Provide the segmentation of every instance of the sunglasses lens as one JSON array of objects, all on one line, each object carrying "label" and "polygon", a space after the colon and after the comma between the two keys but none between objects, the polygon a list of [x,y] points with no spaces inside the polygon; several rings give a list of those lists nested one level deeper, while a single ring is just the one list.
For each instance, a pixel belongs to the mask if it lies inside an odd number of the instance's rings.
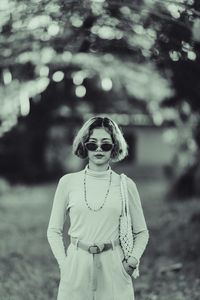
[{"label": "sunglasses lens", "polygon": [[[97,151],[95,150],[99,147],[98,146],[97,144],[92,142],[89,142],[85,144],[88,151]],[[101,146],[100,146],[102,150],[102,151],[106,151],[106,152],[111,150],[113,146],[112,144],[108,143],[103,143],[105,144],[101,144]]]},{"label": "sunglasses lens", "polygon": [[104,151],[110,151],[112,148],[112,144],[106,143],[101,145],[101,149]]},{"label": "sunglasses lens", "polygon": [[87,150],[91,151],[95,151],[97,148],[98,147],[96,143],[91,143],[93,142],[89,143],[86,143],[86,146]]}]

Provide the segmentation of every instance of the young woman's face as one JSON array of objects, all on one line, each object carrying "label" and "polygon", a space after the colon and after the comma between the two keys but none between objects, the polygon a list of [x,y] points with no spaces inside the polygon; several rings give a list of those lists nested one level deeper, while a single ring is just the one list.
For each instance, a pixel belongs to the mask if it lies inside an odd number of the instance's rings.
[{"label": "young woman's face", "polygon": [[102,150],[100,146],[101,144],[106,143],[113,144],[111,136],[104,128],[97,128],[95,129],[94,129],[92,134],[91,134],[89,139],[88,142],[93,142],[99,145],[97,149],[93,151],[89,151],[88,149],[88,157],[90,162],[97,165],[104,165],[108,163],[109,162],[112,150],[106,151]]}]

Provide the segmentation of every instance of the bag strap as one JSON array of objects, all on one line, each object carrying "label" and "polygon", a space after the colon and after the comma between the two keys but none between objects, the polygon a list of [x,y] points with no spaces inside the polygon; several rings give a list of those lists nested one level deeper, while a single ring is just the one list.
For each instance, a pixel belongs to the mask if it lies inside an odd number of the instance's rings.
[{"label": "bag strap", "polygon": [[128,193],[127,182],[126,177],[127,177],[123,172],[121,175],[121,182],[120,182],[122,197],[123,201],[122,202],[122,211],[124,216],[128,216],[129,214],[129,210],[128,197]]}]

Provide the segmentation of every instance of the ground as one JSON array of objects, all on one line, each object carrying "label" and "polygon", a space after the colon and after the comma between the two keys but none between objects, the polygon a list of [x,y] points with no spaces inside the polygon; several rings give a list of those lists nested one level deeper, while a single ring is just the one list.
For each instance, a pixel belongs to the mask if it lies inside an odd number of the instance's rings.
[{"label": "ground", "polygon": [[[200,300],[200,279],[198,247],[200,243],[199,231],[200,227],[200,201],[195,198],[182,201],[175,199],[167,194],[168,181],[161,179],[134,178],[139,191],[150,235],[149,243],[141,260],[140,277],[133,281],[136,300]],[[1,235],[0,252],[0,300],[52,300],[56,299],[57,288],[59,280],[59,270],[47,242],[46,233],[56,183],[33,186],[18,185],[4,191],[1,196],[0,205],[0,231]],[[127,174],[131,176],[130,169]]]}]

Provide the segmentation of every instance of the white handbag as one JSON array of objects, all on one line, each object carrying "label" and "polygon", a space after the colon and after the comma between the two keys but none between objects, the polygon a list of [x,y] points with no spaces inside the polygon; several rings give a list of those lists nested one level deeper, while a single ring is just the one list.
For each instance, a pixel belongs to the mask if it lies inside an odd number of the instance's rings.
[{"label": "white handbag", "polygon": [[[131,220],[130,212],[129,212],[128,191],[127,184],[126,175],[122,173],[121,176],[120,187],[122,199],[122,213],[120,217],[119,224],[119,238],[122,249],[126,260],[131,256],[133,250],[135,238],[135,236],[133,232],[133,228]],[[132,276],[135,278],[139,276],[139,271],[138,266],[139,268],[139,264],[138,262],[136,269],[134,269]]]}]

